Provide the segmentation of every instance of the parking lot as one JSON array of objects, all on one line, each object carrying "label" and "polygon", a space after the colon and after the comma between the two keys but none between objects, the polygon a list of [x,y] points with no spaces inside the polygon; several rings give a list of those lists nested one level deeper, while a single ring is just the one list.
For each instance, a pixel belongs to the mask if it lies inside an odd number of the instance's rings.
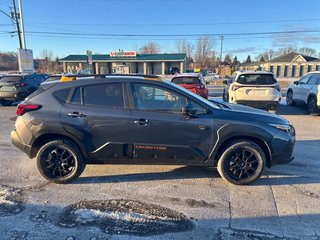
[{"label": "parking lot", "polygon": [[[14,128],[15,114],[15,107],[0,107],[0,223],[1,239],[129,239],[136,238],[169,239],[174,237],[180,239],[320,239],[320,157],[320,118],[306,115],[303,108],[289,107],[282,104],[277,113],[293,123],[297,131],[296,155],[295,160],[288,164],[275,166],[267,170],[261,179],[248,186],[237,186],[226,183],[218,174],[216,170],[198,167],[172,166],[100,165],[89,165],[80,178],[69,184],[61,185],[49,183],[42,178],[38,172],[35,162],[10,144],[10,131]],[[9,201],[11,204],[2,204]]]}]

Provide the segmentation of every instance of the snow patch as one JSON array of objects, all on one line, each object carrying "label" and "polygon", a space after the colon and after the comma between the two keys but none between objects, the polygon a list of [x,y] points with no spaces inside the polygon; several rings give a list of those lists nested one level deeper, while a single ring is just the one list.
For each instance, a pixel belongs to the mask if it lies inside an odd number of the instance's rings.
[{"label": "snow patch", "polygon": [[20,191],[12,188],[1,185],[0,186],[0,205],[16,205],[19,203],[12,201],[12,197],[16,196],[20,194]]}]

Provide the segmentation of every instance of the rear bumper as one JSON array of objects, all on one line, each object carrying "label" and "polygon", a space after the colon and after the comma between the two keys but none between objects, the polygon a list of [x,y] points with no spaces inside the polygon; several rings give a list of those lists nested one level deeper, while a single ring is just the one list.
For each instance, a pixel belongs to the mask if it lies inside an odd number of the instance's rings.
[{"label": "rear bumper", "polygon": [[29,93],[25,91],[21,92],[17,91],[12,91],[14,92],[0,92],[0,99],[8,100],[9,101],[13,101],[22,100],[26,98],[29,94]]},{"label": "rear bumper", "polygon": [[25,153],[30,157],[28,158],[32,158],[31,154],[32,150],[31,146],[24,144],[18,134],[16,130],[12,130],[14,131],[11,131],[11,140],[13,145]]},{"label": "rear bumper", "polygon": [[274,109],[279,105],[279,101],[256,101],[240,100],[236,100],[235,103],[240,104],[241,104],[253,107],[260,108],[270,109]]}]

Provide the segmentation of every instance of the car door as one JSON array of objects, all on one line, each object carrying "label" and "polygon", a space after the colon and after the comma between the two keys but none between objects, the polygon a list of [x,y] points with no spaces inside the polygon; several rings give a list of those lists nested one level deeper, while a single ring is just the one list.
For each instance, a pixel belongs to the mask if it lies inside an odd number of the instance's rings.
[{"label": "car door", "polygon": [[[131,113],[131,117],[134,124],[133,130],[134,156],[135,161],[146,160],[151,163],[152,161],[176,163],[180,162],[187,163],[200,163],[206,161],[213,143],[212,137],[213,133],[213,121],[211,116],[207,114],[207,110],[198,103],[187,96],[161,86],[149,83],[131,83],[132,98],[134,106]],[[197,110],[197,115],[192,117],[184,115],[182,111],[188,107]]]},{"label": "car door", "polygon": [[293,99],[296,101],[300,102],[304,102],[305,97],[304,97],[307,91],[307,87],[306,85],[309,80],[311,76],[311,74],[310,74],[303,76],[294,87],[293,92]]},{"label": "car door", "polygon": [[318,83],[320,74],[316,74],[316,73],[314,74],[310,74],[311,76],[308,81],[306,85],[305,83],[305,86],[303,86],[305,92],[304,95],[304,99],[303,99],[305,103],[308,103],[308,99],[311,93],[317,95],[318,91]]},{"label": "car door", "polygon": [[124,100],[124,94],[122,82],[118,83],[113,83],[93,84],[75,88],[71,90],[72,92],[68,98],[67,102],[63,105],[60,116],[61,122],[65,130],[79,139],[84,145],[89,153],[90,157],[101,160],[126,159],[132,159],[132,140],[131,131],[133,123],[130,118],[130,110],[127,106]]}]

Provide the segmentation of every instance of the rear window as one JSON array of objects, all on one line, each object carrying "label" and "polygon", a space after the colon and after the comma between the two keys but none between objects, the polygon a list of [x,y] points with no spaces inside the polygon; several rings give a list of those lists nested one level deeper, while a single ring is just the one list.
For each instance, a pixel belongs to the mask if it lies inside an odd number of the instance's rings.
[{"label": "rear window", "polygon": [[244,74],[239,76],[236,82],[237,82],[241,84],[252,85],[269,85],[277,83],[276,79],[270,74]]},{"label": "rear window", "polygon": [[173,83],[178,84],[200,84],[200,82],[199,78],[195,77],[174,77],[172,80]]},{"label": "rear window", "polygon": [[19,76],[5,76],[1,78],[0,81],[3,82],[18,82],[23,78]]}]

